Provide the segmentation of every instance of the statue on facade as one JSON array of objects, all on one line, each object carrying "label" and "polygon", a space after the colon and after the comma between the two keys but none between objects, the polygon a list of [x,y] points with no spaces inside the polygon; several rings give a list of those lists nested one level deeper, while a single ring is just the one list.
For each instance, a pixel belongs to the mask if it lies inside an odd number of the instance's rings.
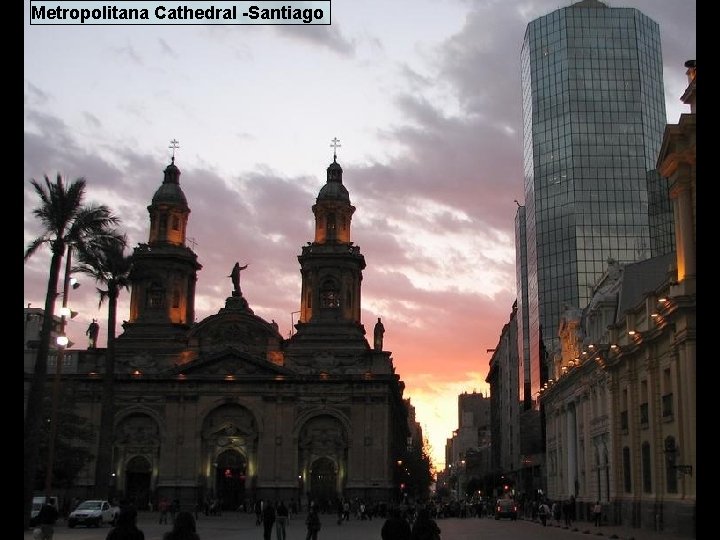
[{"label": "statue on facade", "polygon": [[249,265],[240,266],[238,261],[236,262],[229,276],[232,281],[234,289],[233,292],[233,296],[242,296],[240,288],[240,274],[242,270],[246,269]]},{"label": "statue on facade", "polygon": [[383,349],[383,345],[384,327],[381,321],[381,318],[378,318],[377,322],[374,328],[374,349],[380,351]]},{"label": "statue on facade", "polygon": [[86,331],[86,336],[87,334],[89,340],[88,349],[96,349],[97,340],[99,332],[99,325],[96,319],[93,319]]}]

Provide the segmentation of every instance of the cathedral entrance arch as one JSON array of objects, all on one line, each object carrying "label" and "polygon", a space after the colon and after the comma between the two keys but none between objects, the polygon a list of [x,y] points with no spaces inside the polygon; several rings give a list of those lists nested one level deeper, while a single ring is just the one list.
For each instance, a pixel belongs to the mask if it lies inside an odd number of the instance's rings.
[{"label": "cathedral entrance arch", "polygon": [[226,450],[219,455],[217,459],[216,476],[215,481],[217,496],[221,502],[223,510],[236,510],[245,498],[245,485],[247,466],[247,462],[243,456],[238,452],[233,450]]},{"label": "cathedral entrance arch", "polygon": [[151,464],[148,459],[142,456],[135,456],[129,460],[126,466],[125,482],[126,490],[126,498],[133,503],[137,509],[146,509],[150,500],[150,494],[152,470]]},{"label": "cathedral entrance arch", "polygon": [[321,508],[328,508],[337,497],[337,469],[333,461],[326,457],[322,457],[314,461],[311,466],[310,473],[310,499],[319,503]]},{"label": "cathedral entrance arch", "polygon": [[114,470],[118,470],[119,476],[110,478],[112,494],[116,488],[130,500],[134,500],[137,509],[145,509],[149,503],[156,479],[153,472],[156,468],[160,447],[160,430],[158,422],[148,413],[136,410],[131,412],[121,419],[115,428],[114,453]]},{"label": "cathedral entrance arch", "polygon": [[320,414],[307,420],[299,431],[298,444],[298,455],[301,473],[306,483],[306,495],[323,507],[342,495],[347,475],[347,465],[348,439],[347,432],[342,422],[337,418],[328,414]]},{"label": "cathedral entrance arch", "polygon": [[252,412],[242,405],[235,403],[224,403],[210,411],[203,421],[202,437],[205,473],[202,487],[205,498],[222,499],[222,509],[236,510],[246,496],[246,486],[250,486],[247,498],[255,498],[254,489],[257,467],[258,424]]}]

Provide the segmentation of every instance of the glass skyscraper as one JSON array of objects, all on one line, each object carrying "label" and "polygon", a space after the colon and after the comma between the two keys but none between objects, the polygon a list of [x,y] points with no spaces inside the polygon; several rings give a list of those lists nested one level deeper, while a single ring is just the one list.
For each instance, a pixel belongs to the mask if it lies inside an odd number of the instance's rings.
[{"label": "glass skyscraper", "polygon": [[651,243],[648,206],[648,179],[655,166],[666,121],[659,25],[634,8],[612,8],[596,0],[584,0],[529,22],[521,52],[524,132],[524,165],[528,302],[521,307],[528,310],[531,390],[533,401],[546,377],[544,351],[551,353],[558,344],[557,325],[565,307],[586,307],[594,285],[605,269],[609,257],[624,263],[651,257]]}]

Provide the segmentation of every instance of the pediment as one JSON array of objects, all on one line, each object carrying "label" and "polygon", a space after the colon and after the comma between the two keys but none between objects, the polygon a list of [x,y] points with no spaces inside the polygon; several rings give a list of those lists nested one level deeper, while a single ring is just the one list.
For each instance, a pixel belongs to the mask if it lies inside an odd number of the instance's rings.
[{"label": "pediment", "polygon": [[210,316],[199,323],[193,328],[188,336],[188,340],[191,347],[196,348],[203,354],[213,354],[224,350],[229,347],[246,352],[250,356],[264,357],[266,351],[277,349],[280,345],[282,338],[277,331],[277,326],[264,320],[248,311],[224,310],[220,313]]},{"label": "pediment", "polygon": [[176,373],[189,376],[212,377],[224,378],[228,376],[239,377],[274,377],[279,375],[284,376],[293,375],[291,371],[266,360],[255,357],[242,350],[232,347],[227,347],[222,351],[209,355],[204,355],[186,364],[181,365],[176,368]]}]

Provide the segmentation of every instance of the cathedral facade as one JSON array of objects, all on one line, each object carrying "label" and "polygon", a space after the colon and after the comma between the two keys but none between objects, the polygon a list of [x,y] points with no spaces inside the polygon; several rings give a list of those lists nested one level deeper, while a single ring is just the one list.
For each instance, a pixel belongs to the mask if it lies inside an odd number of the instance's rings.
[{"label": "cathedral facade", "polygon": [[[365,261],[359,247],[349,240],[353,211],[337,159],[327,168],[327,179],[312,208],[315,218],[314,240],[303,247],[298,258],[302,280],[300,315],[293,336],[284,340],[275,324],[256,315],[241,292],[238,264],[232,274],[233,288],[218,312],[194,324],[195,285],[201,266],[195,253],[186,244],[186,229],[191,210],[180,186],[180,171],[172,160],[148,208],[150,225],[148,241],[134,248],[129,318],[115,341],[115,400],[111,488],[116,496],[134,500],[139,507],[166,497],[190,506],[214,498],[229,510],[259,498],[326,502],[341,497],[388,501],[398,497],[396,462],[402,458],[408,435],[407,407],[403,400],[404,384],[396,374],[390,352],[382,350],[382,333],[369,345],[361,318],[361,282]],[[65,376],[74,389],[76,410],[99,427],[102,386],[103,350],[81,354],[77,373]],[[94,483],[92,462],[77,479],[90,492]]]}]

